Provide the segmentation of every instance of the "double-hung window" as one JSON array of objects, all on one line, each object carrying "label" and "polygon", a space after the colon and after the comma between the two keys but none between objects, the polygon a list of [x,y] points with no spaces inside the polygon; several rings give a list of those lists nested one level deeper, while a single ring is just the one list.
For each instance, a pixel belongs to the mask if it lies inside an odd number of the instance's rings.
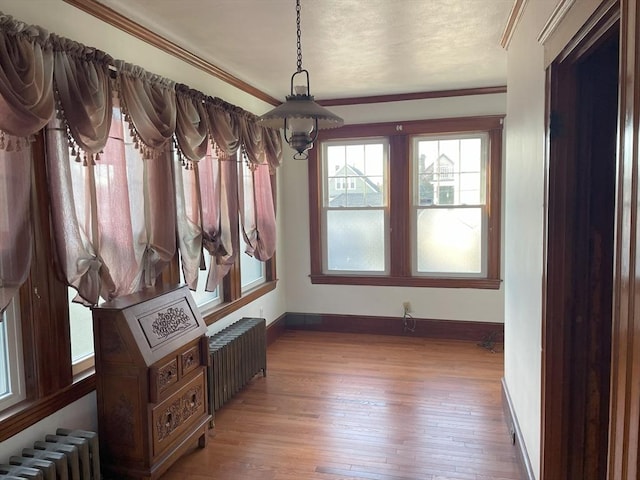
[{"label": "double-hung window", "polygon": [[388,141],[383,138],[361,140],[329,141],[322,143],[323,171],[322,219],[323,229],[326,234],[323,239],[325,252],[323,270],[330,273],[360,273],[374,275],[383,275],[388,273],[388,212],[387,189]]},{"label": "double-hung window", "polygon": [[375,285],[481,288],[500,288],[500,203],[502,132],[502,116],[416,121],[388,124],[354,125],[321,132],[310,158],[311,278],[313,283]]}]

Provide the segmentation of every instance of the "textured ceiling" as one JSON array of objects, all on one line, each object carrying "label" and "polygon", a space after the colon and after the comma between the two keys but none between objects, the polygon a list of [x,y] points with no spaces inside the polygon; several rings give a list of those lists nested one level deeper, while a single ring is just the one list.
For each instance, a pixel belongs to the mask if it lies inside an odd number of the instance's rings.
[{"label": "textured ceiling", "polygon": [[[514,0],[302,0],[301,16],[303,67],[310,72],[311,92],[317,99],[342,98],[506,85],[506,54],[499,43]],[[289,92],[289,79],[296,69],[296,19],[295,0],[97,0],[103,4],[273,97],[283,99]]]}]

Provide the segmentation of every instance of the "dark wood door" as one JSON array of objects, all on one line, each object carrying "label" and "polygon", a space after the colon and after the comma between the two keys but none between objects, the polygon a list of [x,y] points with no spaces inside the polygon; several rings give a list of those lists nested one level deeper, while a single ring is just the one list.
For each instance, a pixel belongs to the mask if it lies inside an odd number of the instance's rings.
[{"label": "dark wood door", "polygon": [[543,339],[543,367],[542,478],[606,479],[607,471],[614,269],[616,196],[619,45],[619,9],[611,1],[608,7],[599,11],[595,18],[549,69],[549,106],[548,205],[546,257],[545,309]]}]

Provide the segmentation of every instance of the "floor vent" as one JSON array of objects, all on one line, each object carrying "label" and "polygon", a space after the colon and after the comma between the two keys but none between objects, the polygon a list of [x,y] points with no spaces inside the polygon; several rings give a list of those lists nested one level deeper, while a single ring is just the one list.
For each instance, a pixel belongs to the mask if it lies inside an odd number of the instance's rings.
[{"label": "floor vent", "polygon": [[98,437],[95,432],[80,430],[71,430],[58,428],[55,435],[49,434],[45,436],[44,440],[35,442],[32,448],[23,449],[20,456],[11,456],[8,463],[0,465],[0,480],[16,479],[31,480],[101,480],[100,470]]},{"label": "floor vent", "polygon": [[264,318],[242,318],[228,327],[209,337],[209,345],[210,363],[208,372],[209,376],[209,393],[210,413],[214,413],[253,378],[260,371],[266,377],[266,323]]}]

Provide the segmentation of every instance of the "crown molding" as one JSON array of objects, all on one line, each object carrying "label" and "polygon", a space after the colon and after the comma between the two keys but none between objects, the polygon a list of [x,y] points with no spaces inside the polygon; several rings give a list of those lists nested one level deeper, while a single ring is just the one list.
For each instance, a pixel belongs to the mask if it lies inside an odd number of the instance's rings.
[{"label": "crown molding", "polygon": [[453,97],[493,94],[506,93],[508,87],[504,86],[494,86],[492,87],[483,87],[463,89],[458,89],[397,94],[358,97],[331,99],[320,100],[316,102],[323,106],[340,106],[392,102]]},{"label": "crown molding", "polygon": [[221,80],[230,85],[274,106],[279,106],[282,102],[251,85],[241,80],[213,64],[201,58],[122,15],[110,8],[93,0],[62,0],[65,2],[149,44]]},{"label": "crown molding", "polygon": [[508,49],[511,39],[524,10],[527,0],[515,0],[508,18],[507,23],[503,32],[502,36],[500,40],[500,44],[504,49]]},{"label": "crown molding", "polygon": [[575,0],[560,0],[547,21],[544,26],[537,39],[540,44],[544,44],[548,38],[552,35],[567,14],[568,12],[575,2]]}]

